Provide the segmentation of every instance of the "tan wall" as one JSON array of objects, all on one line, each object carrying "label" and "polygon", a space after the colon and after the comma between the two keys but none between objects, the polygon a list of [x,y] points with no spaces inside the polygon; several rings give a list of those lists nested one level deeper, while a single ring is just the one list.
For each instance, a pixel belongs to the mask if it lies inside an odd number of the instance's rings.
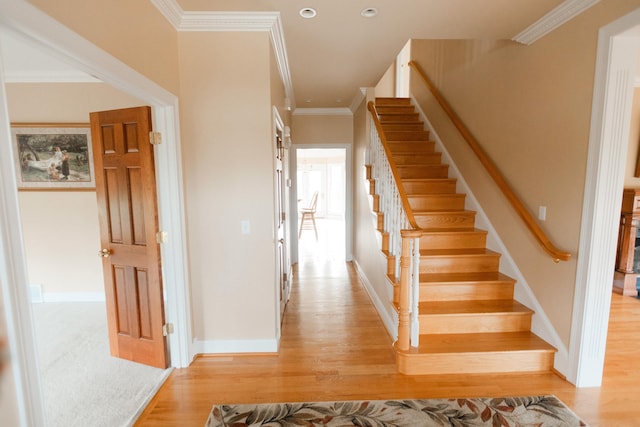
[{"label": "tan wall", "polygon": [[32,4],[114,56],[176,95],[178,90],[177,32],[153,4],[149,1],[111,0],[106,2],[98,0],[72,0],[62,1],[40,0],[27,0]]},{"label": "tan wall", "polygon": [[353,140],[353,117],[350,115],[315,115],[293,114],[291,129],[293,144],[350,144]]},{"label": "tan wall", "polygon": [[537,217],[538,206],[547,206],[547,220],[540,224],[557,246],[574,254],[570,262],[555,263],[535,242],[458,135],[427,94],[422,83],[412,77],[411,90],[430,117],[465,178],[496,228],[563,341],[568,345],[570,336],[576,265],[589,136],[598,29],[637,6],[640,2],[607,1],[600,3],[529,47],[508,41],[465,41],[459,40],[425,41],[415,40],[412,45],[412,56],[428,74],[493,160],[528,208]]},{"label": "tan wall", "polygon": [[640,177],[634,177],[640,154],[639,147],[640,149],[640,88],[636,88],[634,91],[631,121],[627,159],[626,166],[624,184],[625,187],[629,187],[640,188]]},{"label": "tan wall", "polygon": [[367,163],[366,154],[369,144],[369,113],[367,109],[367,102],[373,99],[373,93],[367,100],[360,105],[354,116],[353,185],[354,190],[353,233],[353,255],[361,271],[367,279],[375,295],[383,304],[387,316],[392,317],[392,306],[387,303],[393,299],[392,290],[386,279],[386,260],[382,254],[380,241],[381,236],[377,231],[376,218],[372,213],[372,207],[369,196],[369,182],[366,178],[366,172],[364,167]]},{"label": "tan wall", "polygon": [[375,97],[395,97],[396,87],[396,65],[395,60],[387,70],[378,83],[375,88]]},{"label": "tan wall", "polygon": [[[272,127],[269,34],[260,32],[232,33],[217,32],[199,33],[180,33],[181,121],[187,219],[192,297],[194,336],[196,340],[215,340],[268,339],[275,337],[276,317],[273,218],[274,183],[273,173]],[[241,223],[244,219],[250,222],[250,235],[241,235]]]},{"label": "tan wall", "polygon": [[[22,225],[30,283],[41,285],[44,293],[103,292],[102,264],[96,254],[100,247],[98,216],[95,191],[20,191],[19,196]],[[101,83],[77,84],[6,84],[10,118],[12,122],[35,123],[89,123],[89,112],[142,105],[140,101]]]}]

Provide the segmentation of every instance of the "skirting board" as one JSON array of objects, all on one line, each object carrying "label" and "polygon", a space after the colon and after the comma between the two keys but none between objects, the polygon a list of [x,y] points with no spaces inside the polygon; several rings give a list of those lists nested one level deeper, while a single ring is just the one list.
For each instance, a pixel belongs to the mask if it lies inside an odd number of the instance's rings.
[{"label": "skirting board", "polygon": [[397,320],[390,317],[386,308],[390,303],[383,303],[373,288],[370,282],[356,260],[354,258],[353,263],[356,269],[359,278],[362,282],[368,295],[371,299],[388,332],[393,340],[397,340],[398,324]]},{"label": "skirting board", "polygon": [[195,339],[193,345],[194,354],[219,354],[242,353],[278,353],[278,340],[274,338],[275,339],[253,340],[209,340],[203,341]]}]

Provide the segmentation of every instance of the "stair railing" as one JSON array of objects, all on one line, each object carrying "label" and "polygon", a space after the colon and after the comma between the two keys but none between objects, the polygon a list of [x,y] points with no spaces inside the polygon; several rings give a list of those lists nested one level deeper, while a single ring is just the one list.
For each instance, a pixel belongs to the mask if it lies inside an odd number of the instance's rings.
[{"label": "stair railing", "polygon": [[539,226],[529,211],[524,205],[506,181],[503,176],[472,134],[471,133],[446,100],[440,93],[416,61],[411,60],[408,65],[415,70],[421,78],[444,111],[485,168],[494,181],[533,235],[542,247],[556,262],[569,260],[571,256],[570,252],[563,251],[557,248]]},{"label": "stair railing", "polygon": [[389,255],[395,257],[394,281],[399,283],[398,320],[399,318],[397,347],[402,350],[408,350],[411,345],[418,347],[419,327],[418,313],[419,289],[419,241],[420,233],[414,217],[404,188],[398,184],[400,177],[394,162],[373,102],[369,102],[368,107],[371,114],[369,157],[368,161],[371,167],[371,176],[375,181],[375,188],[379,198],[379,210],[383,215],[383,221],[384,231],[388,233],[388,247]]}]

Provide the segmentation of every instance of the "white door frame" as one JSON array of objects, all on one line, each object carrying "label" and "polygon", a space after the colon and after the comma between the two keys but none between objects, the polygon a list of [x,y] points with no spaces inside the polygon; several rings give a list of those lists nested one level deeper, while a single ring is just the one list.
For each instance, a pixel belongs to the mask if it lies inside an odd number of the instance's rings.
[{"label": "white door frame", "polygon": [[[151,105],[153,110],[154,128],[163,134],[162,144],[156,147],[157,176],[160,228],[168,233],[168,241],[161,246],[166,322],[174,324],[174,334],[168,339],[172,367],[187,367],[193,359],[189,280],[187,267],[186,232],[177,97],[53,19],[24,0],[3,0],[0,4],[0,26],[3,31],[8,31],[87,73],[96,77],[102,81]],[[45,425],[29,299],[27,275],[12,152],[9,116],[3,76],[0,72],[0,150],[3,154],[0,158],[0,270],[0,281],[12,358],[12,370],[14,375],[21,425]]]},{"label": "white door frame", "polygon": [[601,385],[604,363],[620,212],[628,143],[634,83],[640,45],[640,32],[636,29],[640,22],[640,8],[601,28],[599,32],[590,136],[579,247],[569,356],[571,365],[567,378],[578,387],[596,387]]},{"label": "white door frame", "polygon": [[[292,176],[296,177],[292,182],[292,187],[291,191],[293,195],[297,195],[297,190],[298,186],[297,179],[297,149],[345,149],[345,250],[345,261],[349,262],[353,260],[353,241],[352,237],[353,219],[352,187],[353,183],[352,162],[352,144],[292,144],[291,148],[292,154],[290,159]],[[290,230],[291,242],[291,263],[297,263],[299,258],[298,243],[298,222],[297,215],[298,209],[296,197],[290,197],[290,212],[295,213],[295,217],[291,222]]]}]

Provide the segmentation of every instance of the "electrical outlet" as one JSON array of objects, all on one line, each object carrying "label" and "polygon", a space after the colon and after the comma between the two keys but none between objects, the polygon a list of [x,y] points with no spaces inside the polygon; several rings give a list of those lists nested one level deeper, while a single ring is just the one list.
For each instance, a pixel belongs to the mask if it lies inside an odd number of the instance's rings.
[{"label": "electrical outlet", "polygon": [[547,209],[546,206],[539,206],[539,210],[538,217],[539,220],[544,221],[546,220]]}]

